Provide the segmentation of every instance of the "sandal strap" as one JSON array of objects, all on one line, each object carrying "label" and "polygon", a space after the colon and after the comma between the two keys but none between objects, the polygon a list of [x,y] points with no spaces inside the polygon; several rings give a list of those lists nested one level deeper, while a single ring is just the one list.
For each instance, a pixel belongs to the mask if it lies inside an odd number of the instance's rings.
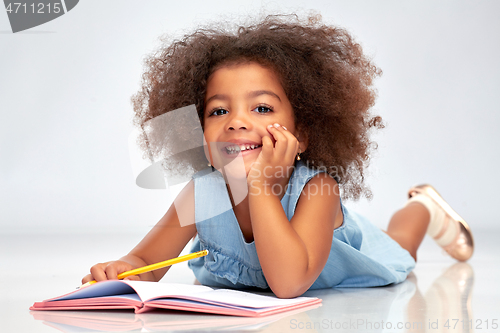
[{"label": "sandal strap", "polygon": [[446,217],[442,227],[438,234],[433,237],[434,240],[437,240],[443,236],[447,230],[448,226],[449,228],[450,221],[450,217],[446,215]]}]

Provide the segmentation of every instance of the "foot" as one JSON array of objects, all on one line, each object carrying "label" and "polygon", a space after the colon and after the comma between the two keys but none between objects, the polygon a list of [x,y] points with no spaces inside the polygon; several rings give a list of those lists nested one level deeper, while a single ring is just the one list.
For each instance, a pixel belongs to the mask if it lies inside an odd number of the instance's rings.
[{"label": "foot", "polygon": [[419,185],[410,189],[409,193],[410,201],[416,201],[421,203],[429,210],[431,217],[427,233],[434,238],[439,245],[452,257],[460,261],[466,261],[472,256],[474,247],[472,234],[468,225],[443,199],[435,189],[429,185]]}]

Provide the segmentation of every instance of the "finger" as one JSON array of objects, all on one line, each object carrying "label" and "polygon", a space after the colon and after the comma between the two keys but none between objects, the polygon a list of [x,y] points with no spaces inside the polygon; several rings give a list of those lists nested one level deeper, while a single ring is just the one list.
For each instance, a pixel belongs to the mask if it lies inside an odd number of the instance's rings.
[{"label": "finger", "polygon": [[278,123],[273,126],[285,137],[284,141],[283,139],[279,140],[279,145],[275,145],[275,148],[277,148],[277,153],[281,155],[284,160],[293,164],[293,160],[294,160],[298,150],[298,141],[294,134],[288,131],[285,126],[280,126]]},{"label": "finger", "polygon": [[131,276],[124,278],[124,280],[139,281],[141,280],[139,276],[135,275]]},{"label": "finger", "polygon": [[293,138],[292,139],[298,140],[298,138],[293,132],[289,131],[286,127],[282,125],[281,128],[284,130],[281,132],[289,138]]},{"label": "finger", "polygon": [[274,147],[271,138],[267,136],[264,136],[262,139],[262,150],[261,152],[263,156],[263,158],[267,160],[268,159],[272,156]]},{"label": "finger", "polygon": [[104,270],[105,264],[97,264],[93,266],[92,266],[90,270],[92,276],[94,280],[99,281],[107,280],[107,278],[106,274]]},{"label": "finger", "polygon": [[292,163],[294,159],[297,154],[299,146],[299,143],[297,139],[293,133],[289,132],[285,126],[281,126],[282,130],[282,133],[286,136],[288,140],[287,145],[285,160],[288,161],[292,161]]},{"label": "finger", "polygon": [[94,280],[92,274],[90,274],[86,275],[83,279],[82,277],[82,284],[84,284],[90,281]]},{"label": "finger", "polygon": [[108,264],[105,269],[105,272],[108,280],[117,280],[117,274],[118,276],[117,268],[115,264]]},{"label": "finger", "polygon": [[276,124],[268,126],[268,131],[272,134],[276,141],[275,146],[275,151],[277,155],[279,158],[283,158],[284,155],[286,151],[288,141],[286,136],[281,132],[285,132],[284,131],[280,125],[276,123]]}]

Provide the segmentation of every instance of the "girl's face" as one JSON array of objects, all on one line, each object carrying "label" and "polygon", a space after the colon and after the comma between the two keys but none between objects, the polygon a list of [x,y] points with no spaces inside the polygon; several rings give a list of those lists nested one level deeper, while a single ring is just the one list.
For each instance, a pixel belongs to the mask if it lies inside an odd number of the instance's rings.
[{"label": "girl's face", "polygon": [[[274,137],[266,129],[268,125],[277,123],[285,127],[293,134],[297,136],[295,127],[293,109],[276,75],[273,71],[254,62],[241,64],[229,65],[216,70],[208,79],[205,99],[204,122],[204,133],[209,149],[211,164],[219,169],[220,158],[227,160],[241,155],[245,166],[246,176],[261,152],[262,138],[267,135],[275,143]],[[234,152],[234,146],[239,146],[241,150],[238,155],[238,147]]]}]

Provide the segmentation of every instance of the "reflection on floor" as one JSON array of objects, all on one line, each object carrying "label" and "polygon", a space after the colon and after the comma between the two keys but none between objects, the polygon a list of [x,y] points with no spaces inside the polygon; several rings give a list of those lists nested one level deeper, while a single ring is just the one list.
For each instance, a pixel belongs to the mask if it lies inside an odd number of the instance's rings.
[{"label": "reflection on floor", "polygon": [[[78,280],[68,281],[79,275],[74,272],[82,269],[81,265],[95,260],[85,259],[83,254],[77,250],[104,240],[105,236],[21,236],[0,237],[0,241],[18,255],[17,261],[2,250],[1,261],[20,268],[14,273],[7,273],[6,282],[0,288],[1,294],[7,296],[1,306],[2,316],[6,315],[2,326],[10,331],[55,332],[114,332],[118,331],[137,332],[222,330],[229,331],[292,332],[499,332],[500,295],[496,287],[499,269],[497,233],[476,234],[476,252],[470,263],[458,263],[443,255],[438,247],[429,242],[425,242],[419,254],[419,262],[414,272],[401,284],[378,288],[349,288],[309,291],[305,295],[320,297],[323,301],[322,306],[305,309],[265,318],[243,318],[168,311],[157,311],[139,314],[127,311],[67,311],[63,312],[39,311],[30,312],[28,308],[33,302],[59,295],[70,290],[63,285],[78,286]],[[177,267],[164,281],[189,283],[194,279],[186,267]],[[39,276],[34,276],[19,264],[32,256],[34,260],[31,268],[38,268]],[[61,266],[69,252],[61,253],[57,249],[67,247],[79,260],[68,260]],[[127,243],[133,236],[122,236],[120,241]],[[101,254],[94,250],[89,250],[91,258]],[[43,282],[44,288],[35,287],[36,280]]]},{"label": "reflection on floor", "polygon": [[[456,263],[451,266],[435,280],[425,294],[422,294],[418,287],[416,274],[411,273],[405,282],[394,286],[361,290],[336,290],[328,297],[328,301],[337,305],[329,308],[330,313],[331,321],[323,321],[322,329],[350,331],[391,332],[451,332],[471,332],[472,318],[472,312],[471,301],[474,282],[474,273],[469,263]],[[345,315],[352,312],[352,316]]]}]

